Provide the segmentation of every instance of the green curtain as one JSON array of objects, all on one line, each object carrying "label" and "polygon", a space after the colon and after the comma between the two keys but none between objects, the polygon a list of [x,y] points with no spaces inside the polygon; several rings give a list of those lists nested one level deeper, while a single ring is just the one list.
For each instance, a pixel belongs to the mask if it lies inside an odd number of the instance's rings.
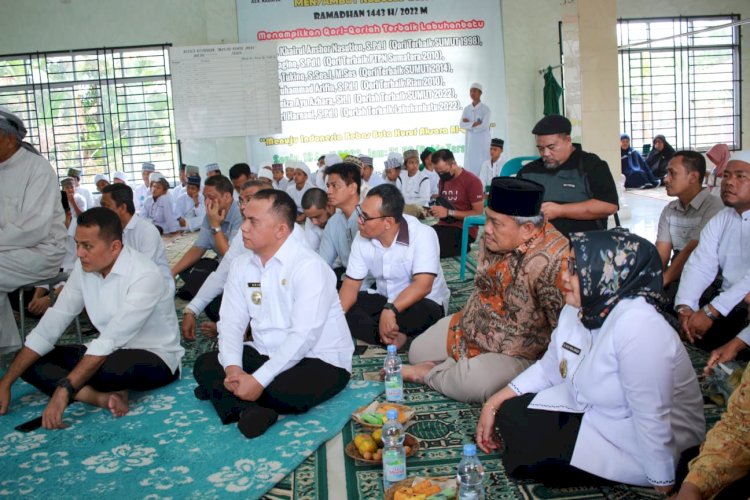
[{"label": "green curtain", "polygon": [[559,102],[563,90],[555,78],[552,72],[552,68],[548,67],[544,75],[545,84],[543,89],[544,107],[543,113],[545,116],[554,114],[558,115],[561,114]]}]

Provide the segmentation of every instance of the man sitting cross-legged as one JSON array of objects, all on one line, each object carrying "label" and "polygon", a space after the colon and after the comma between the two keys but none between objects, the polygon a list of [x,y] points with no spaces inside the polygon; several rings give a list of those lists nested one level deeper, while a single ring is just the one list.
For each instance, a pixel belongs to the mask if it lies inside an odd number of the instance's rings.
[{"label": "man sitting cross-legged", "polygon": [[[395,185],[383,184],[370,190],[361,206],[357,206],[359,233],[354,240],[340,297],[351,332],[357,338],[371,344],[392,344],[400,348],[409,337],[417,336],[445,315],[450,294],[440,264],[437,234],[428,226],[421,224],[415,217],[404,214],[404,197]],[[369,274],[376,280],[376,289],[360,291],[362,282]]]},{"label": "man sitting cross-legged", "polygon": [[297,209],[289,194],[276,190],[261,190],[245,204],[242,230],[244,246],[252,252],[237,257],[232,264],[224,291],[218,326],[220,351],[206,353],[195,361],[196,397],[211,400],[223,424],[238,422],[238,428],[248,438],[260,436],[276,421],[279,413],[302,413],[332,397],[344,388],[350,378],[353,344],[336,291],[335,275],[330,267],[311,249],[292,236]]},{"label": "man sitting cross-legged", "polygon": [[[64,428],[63,414],[67,406],[76,400],[109,409],[116,418],[128,412],[128,390],[151,390],[172,382],[179,377],[179,366],[184,350],[180,345],[179,333],[172,294],[156,264],[140,253],[122,245],[122,227],[118,216],[108,208],[96,207],[78,216],[76,235],[78,259],[63,291],[54,306],[47,311],[0,381],[0,414],[7,413],[11,397],[11,386],[20,377],[49,396],[50,400],[42,415],[42,426],[48,429]],[[101,334],[86,347],[81,345],[54,346],[73,318],[85,308],[92,323]]]},{"label": "man sitting cross-legged", "polygon": [[463,310],[436,323],[412,343],[409,353],[410,365],[403,365],[404,381],[423,383],[453,399],[466,402],[482,402],[503,387],[545,352],[564,302],[559,280],[563,262],[568,252],[568,240],[543,218],[540,209],[544,193],[543,186],[531,181],[503,177],[492,180],[486,212],[485,233],[480,246],[474,289]]}]

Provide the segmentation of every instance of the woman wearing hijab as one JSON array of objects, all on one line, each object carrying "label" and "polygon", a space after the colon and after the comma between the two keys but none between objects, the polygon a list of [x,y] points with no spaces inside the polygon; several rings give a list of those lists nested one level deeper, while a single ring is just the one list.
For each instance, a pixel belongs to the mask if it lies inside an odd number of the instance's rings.
[{"label": "woman wearing hijab", "polygon": [[674,149],[667,141],[664,135],[656,135],[653,140],[652,149],[646,159],[646,161],[650,168],[654,177],[662,181],[666,175],[668,163],[671,160],[675,153]]},{"label": "woman wearing hijab", "polygon": [[621,172],[625,177],[625,189],[644,189],[656,187],[660,185],[660,181],[655,179],[647,163],[639,153],[631,148],[630,141],[630,136],[626,134],[620,135],[621,147]]},{"label": "woman wearing hijab", "polygon": [[706,156],[715,166],[711,173],[710,187],[715,187],[720,182],[719,178],[723,177],[724,170],[728,162],[731,155],[729,147],[725,144],[716,144],[708,150]]},{"label": "woman wearing hijab", "polygon": [[485,403],[477,427],[477,443],[485,452],[500,447],[495,428],[504,440],[503,463],[510,476],[533,479],[549,484],[563,486],[600,484],[614,481],[641,486],[653,486],[660,494],[670,491],[674,483],[677,462],[683,451],[700,443],[705,434],[703,402],[696,376],[687,353],[677,334],[667,321],[661,308],[664,301],[660,258],[654,245],[639,237],[620,230],[571,233],[571,253],[566,275],[563,279],[566,303],[545,355]]}]

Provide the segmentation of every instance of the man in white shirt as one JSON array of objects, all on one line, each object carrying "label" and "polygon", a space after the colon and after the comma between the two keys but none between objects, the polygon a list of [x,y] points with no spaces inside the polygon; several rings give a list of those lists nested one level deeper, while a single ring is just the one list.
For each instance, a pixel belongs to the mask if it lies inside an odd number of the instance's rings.
[{"label": "man in white shirt", "polygon": [[283,191],[286,191],[290,181],[285,178],[284,173],[284,165],[281,163],[275,163],[271,165],[272,169],[273,179],[273,188]]},{"label": "man in white shirt", "polygon": [[483,89],[481,84],[473,83],[470,88],[470,95],[472,102],[464,108],[459,126],[466,131],[465,142],[464,167],[478,177],[481,165],[489,159],[491,111],[487,105],[481,102],[481,97]]},{"label": "man in white shirt", "polygon": [[[750,291],[750,150],[735,152],[727,164],[721,184],[721,198],[726,207],[710,220],[701,231],[698,245],[689,258],[684,268],[675,302],[682,329],[690,341],[707,350],[712,350],[708,362],[708,369],[719,363],[734,359],[741,351],[743,357],[748,354],[746,350],[750,342],[747,305],[744,300]],[[701,305],[701,296],[714,279],[720,270],[722,283],[720,292],[707,303]]]},{"label": "man in white shirt", "polygon": [[65,217],[61,203],[57,177],[53,168],[31,145],[23,141],[27,131],[20,118],[0,108],[0,210],[0,353],[17,348],[21,341],[7,294],[26,284],[56,276],[66,252],[66,240]]},{"label": "man in white shirt", "polygon": [[403,157],[400,153],[394,152],[388,153],[388,155],[384,163],[384,178],[383,183],[392,184],[401,189],[402,181],[400,177],[403,164]]},{"label": "man in white shirt", "polygon": [[406,171],[400,174],[401,181],[400,190],[404,198],[405,204],[405,213],[414,216],[421,216],[423,212],[423,207],[428,207],[431,196],[431,186],[429,177],[422,171],[419,170],[419,154],[417,150],[410,150],[404,151],[403,155]]},{"label": "man in white shirt", "polygon": [[288,194],[277,190],[262,190],[250,199],[243,212],[245,218],[242,228],[244,246],[253,252],[238,257],[233,263],[225,289],[219,325],[219,351],[204,354],[195,361],[194,374],[197,382],[196,397],[210,399],[224,425],[238,421],[238,428],[248,439],[261,435],[276,421],[279,413],[302,413],[332,397],[345,387],[350,377],[353,344],[336,291],[335,274],[315,252],[291,238],[297,211],[295,203]]},{"label": "man in white shirt", "polygon": [[420,154],[420,159],[422,163],[420,170],[426,174],[430,179],[431,189],[431,197],[436,197],[439,193],[438,185],[439,183],[439,176],[435,170],[432,161],[432,154],[437,151],[431,147],[427,147]]},{"label": "man in white shirt", "polygon": [[327,195],[325,191],[314,186],[306,192],[302,199],[302,205],[306,219],[304,227],[305,237],[311,248],[317,252],[319,248],[323,232],[328,221],[335,213],[336,209],[329,203]]},{"label": "man in white shirt", "polygon": [[[208,337],[215,337],[217,332],[216,323],[219,319],[219,309],[221,305],[223,289],[228,276],[231,264],[236,257],[249,251],[243,246],[242,232],[238,231],[230,242],[229,248],[219,264],[216,270],[210,273],[188,305],[183,309],[182,332],[184,337],[189,340],[194,340],[197,323],[197,319],[204,310],[209,321],[204,321],[200,326],[201,332]],[[267,179],[257,179],[246,182],[241,188],[239,204],[240,212],[244,209],[245,205],[254,194],[263,189],[270,189],[271,181]]]},{"label": "man in white shirt", "polygon": [[235,202],[239,203],[239,195],[242,185],[251,179],[252,175],[252,172],[249,165],[245,163],[237,163],[230,168],[229,173],[229,177],[234,187],[233,197]]},{"label": "man in white shirt", "polygon": [[373,159],[372,157],[365,155],[359,155],[359,159],[362,163],[362,180],[366,181],[371,188],[376,186],[382,184],[384,181],[381,175],[374,172]]},{"label": "man in white shirt", "polygon": [[307,190],[311,188],[312,184],[309,182],[310,176],[310,170],[304,162],[293,162],[294,172],[293,182],[288,185],[286,192],[291,196],[297,207],[297,223],[303,223],[305,218],[304,211],[302,207],[301,200]]},{"label": "man in white shirt", "polygon": [[[64,429],[63,412],[73,401],[80,401],[110,410],[116,418],[128,413],[128,390],[152,390],[178,379],[180,363],[184,350],[181,346],[172,296],[154,263],[137,251],[123,246],[121,224],[116,214],[102,206],[88,210],[79,217],[76,237],[79,258],[62,294],[27,338],[26,343],[0,381],[0,415],[8,412],[12,384],[20,377],[51,397],[42,415],[42,427],[49,429]],[[85,307],[93,326],[101,333],[87,347],[80,345],[54,346],[69,324]]]},{"label": "man in white shirt", "polygon": [[143,162],[141,168],[142,180],[143,182],[134,189],[134,202],[136,213],[140,213],[142,207],[146,199],[150,193],[150,175],[156,171],[155,165],[150,162]]},{"label": "man in white shirt", "polygon": [[199,230],[206,214],[204,195],[200,192],[201,184],[201,177],[192,175],[187,177],[185,192],[176,200],[178,223],[181,230],[191,232]]},{"label": "man in white shirt", "polygon": [[86,204],[88,208],[95,206],[93,196],[90,191],[86,188],[80,185],[80,179],[83,174],[83,170],[80,166],[76,168],[69,168],[67,172],[67,176],[73,179],[76,193],[80,194],[86,200]]},{"label": "man in white shirt", "polygon": [[492,138],[490,146],[490,158],[482,164],[479,177],[482,182],[482,184],[485,188],[491,185],[492,179],[500,175],[503,166],[507,160],[503,151],[504,147],[504,140],[497,138]]},{"label": "man in white shirt", "polygon": [[98,193],[98,197],[94,198],[94,206],[100,206],[100,201],[101,193],[104,187],[110,184],[108,177],[104,174],[96,174],[94,179],[94,183],[97,188]]},{"label": "man in white shirt", "polygon": [[104,188],[101,201],[101,206],[109,209],[116,213],[123,228],[123,235],[122,239],[124,246],[134,249],[147,257],[156,264],[164,278],[166,286],[174,293],[175,284],[169,267],[164,244],[157,228],[148,221],[135,214],[132,190],[128,185],[113,185]]},{"label": "man in white shirt", "polygon": [[113,183],[118,184],[116,183],[127,184],[127,176],[124,172],[120,171],[116,171],[113,175]]},{"label": "man in white shirt", "polygon": [[[403,214],[404,200],[398,188],[385,184],[372,189],[361,206],[357,208],[360,232],[353,243],[344,281],[340,291],[340,298],[350,330],[355,337],[371,344],[393,344],[400,348],[409,337],[417,336],[446,314],[450,293],[444,278],[439,259],[440,250],[436,233],[428,226],[422,224],[414,217]],[[369,272],[376,281],[376,290],[359,291]]]}]

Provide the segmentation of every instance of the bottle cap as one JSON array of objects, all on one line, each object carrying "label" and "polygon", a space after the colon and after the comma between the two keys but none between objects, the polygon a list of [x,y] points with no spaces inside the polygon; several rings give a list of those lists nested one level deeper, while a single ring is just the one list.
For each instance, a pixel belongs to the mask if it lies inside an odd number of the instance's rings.
[{"label": "bottle cap", "polygon": [[389,345],[388,344],[387,349],[388,354],[396,354],[397,350],[396,346],[394,345]]},{"label": "bottle cap", "polygon": [[465,443],[463,447],[463,455],[468,456],[476,456],[476,445],[473,443]]},{"label": "bottle cap", "polygon": [[387,420],[397,420],[398,418],[398,410],[394,409],[389,409],[386,414]]}]

